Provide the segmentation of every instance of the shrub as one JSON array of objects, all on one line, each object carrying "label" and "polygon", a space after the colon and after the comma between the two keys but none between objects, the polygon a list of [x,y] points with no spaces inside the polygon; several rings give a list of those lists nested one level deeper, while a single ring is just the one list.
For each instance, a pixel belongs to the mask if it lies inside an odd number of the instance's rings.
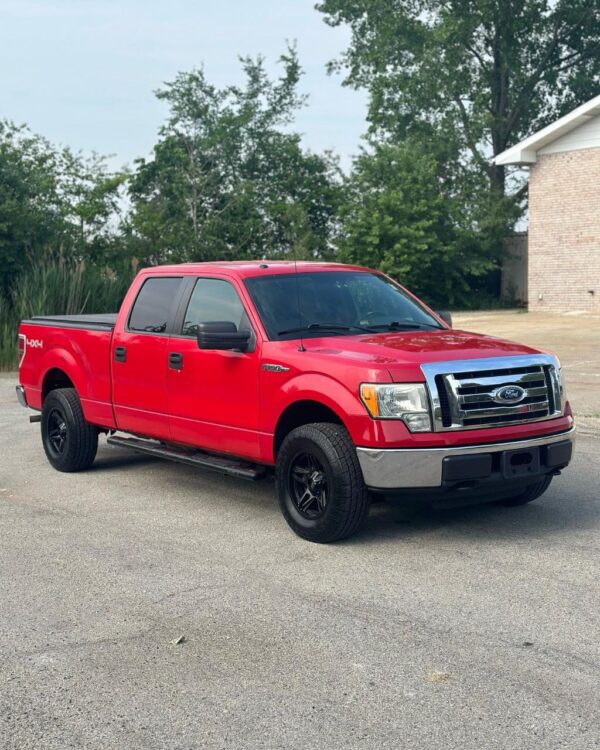
[{"label": "shrub", "polygon": [[133,276],[133,272],[118,275],[109,269],[100,269],[94,266],[86,266],[83,262],[72,263],[59,258],[48,263],[33,266],[19,277],[10,293],[0,298],[0,370],[11,370],[17,367],[17,335],[19,322],[23,319],[36,315],[75,314],[86,313],[114,312],[118,310]]}]

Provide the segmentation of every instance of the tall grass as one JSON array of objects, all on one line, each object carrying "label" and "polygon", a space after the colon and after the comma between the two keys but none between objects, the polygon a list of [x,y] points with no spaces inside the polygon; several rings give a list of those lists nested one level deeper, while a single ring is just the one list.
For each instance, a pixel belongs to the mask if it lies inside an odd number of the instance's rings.
[{"label": "tall grass", "polygon": [[49,315],[112,312],[117,311],[131,281],[133,272],[118,276],[108,269],[101,269],[81,263],[73,264],[60,259],[34,266],[20,276],[8,295],[0,298],[0,370],[14,370],[17,364],[17,333],[20,320],[36,315]]}]

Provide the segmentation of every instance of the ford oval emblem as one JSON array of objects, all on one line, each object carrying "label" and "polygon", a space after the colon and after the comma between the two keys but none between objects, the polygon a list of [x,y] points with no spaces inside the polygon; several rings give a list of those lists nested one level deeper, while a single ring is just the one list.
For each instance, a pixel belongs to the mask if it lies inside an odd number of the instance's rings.
[{"label": "ford oval emblem", "polygon": [[509,386],[504,386],[497,389],[492,393],[493,400],[497,403],[502,404],[515,404],[520,402],[526,397],[526,391],[519,386],[513,385],[507,385]]}]

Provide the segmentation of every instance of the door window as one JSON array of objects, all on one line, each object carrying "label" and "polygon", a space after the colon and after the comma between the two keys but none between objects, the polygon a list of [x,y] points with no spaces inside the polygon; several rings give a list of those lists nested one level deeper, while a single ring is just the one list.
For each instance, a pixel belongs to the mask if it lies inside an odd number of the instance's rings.
[{"label": "door window", "polygon": [[187,308],[182,327],[181,335],[196,337],[199,323],[218,322],[232,322],[238,331],[251,330],[248,317],[238,294],[232,285],[227,281],[220,279],[201,278],[197,280]]},{"label": "door window", "polygon": [[157,277],[146,280],[137,296],[129,318],[128,329],[131,331],[151,333],[166,333],[172,307],[181,283],[181,277]]}]

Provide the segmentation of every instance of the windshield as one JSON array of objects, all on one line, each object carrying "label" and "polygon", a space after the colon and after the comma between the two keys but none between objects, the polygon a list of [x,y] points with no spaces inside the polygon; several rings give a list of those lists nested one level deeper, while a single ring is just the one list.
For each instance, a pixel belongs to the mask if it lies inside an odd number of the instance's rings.
[{"label": "windshield", "polygon": [[286,340],[304,337],[350,335],[362,332],[377,332],[434,329],[443,329],[442,325],[421,306],[390,280],[376,273],[355,271],[328,271],[258,276],[246,279],[245,283],[260,316],[270,340]]}]

